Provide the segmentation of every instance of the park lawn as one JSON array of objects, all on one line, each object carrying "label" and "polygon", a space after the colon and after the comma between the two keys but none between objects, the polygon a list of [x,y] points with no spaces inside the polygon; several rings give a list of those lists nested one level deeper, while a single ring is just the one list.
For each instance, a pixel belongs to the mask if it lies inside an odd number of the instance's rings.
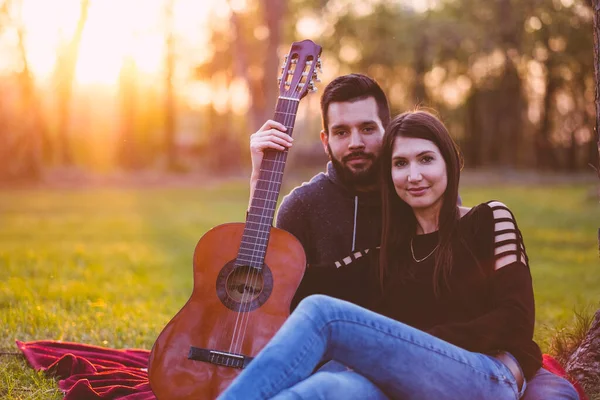
[{"label": "park lawn", "polygon": [[[137,188],[37,189],[0,192],[0,352],[16,353],[15,340],[60,339],[116,348],[150,348],[166,322],[183,306],[192,289],[191,270],[193,249],[200,236],[213,226],[224,222],[243,221],[248,197],[247,183],[243,181],[218,184],[203,188]],[[598,259],[597,231],[600,225],[600,214],[597,201],[589,198],[590,185],[532,187],[518,186],[462,187],[461,193],[465,206],[492,199],[502,200],[513,210],[525,238],[533,276],[537,307],[536,339],[544,351],[549,351],[550,339],[556,330],[573,324],[574,311],[592,311],[600,307],[600,274]],[[62,399],[54,381],[34,372],[19,355],[1,354],[0,359],[0,397],[10,399]]]}]

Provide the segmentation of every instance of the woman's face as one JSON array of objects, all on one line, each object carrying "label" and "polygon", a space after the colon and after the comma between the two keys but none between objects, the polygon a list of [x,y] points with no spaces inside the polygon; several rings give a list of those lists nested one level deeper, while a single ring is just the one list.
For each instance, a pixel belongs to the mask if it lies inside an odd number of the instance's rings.
[{"label": "woman's face", "polygon": [[440,211],[443,200],[443,196],[447,187],[447,177],[446,164],[437,145],[426,139],[397,136],[393,144],[391,174],[393,183],[398,196],[416,211]]}]

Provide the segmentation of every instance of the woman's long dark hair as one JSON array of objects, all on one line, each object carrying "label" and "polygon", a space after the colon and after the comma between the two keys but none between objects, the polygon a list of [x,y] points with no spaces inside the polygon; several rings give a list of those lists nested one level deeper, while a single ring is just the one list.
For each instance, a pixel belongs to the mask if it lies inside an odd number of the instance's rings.
[{"label": "woman's long dark hair", "polygon": [[389,124],[384,135],[381,154],[382,180],[382,215],[383,221],[378,276],[383,290],[385,280],[393,269],[400,268],[404,269],[405,265],[398,265],[407,258],[402,256],[401,246],[407,244],[416,233],[417,221],[412,208],[397,195],[391,176],[393,147],[396,137],[419,138],[433,142],[439,149],[446,165],[447,179],[447,187],[444,193],[439,218],[439,246],[435,256],[435,263],[433,281],[434,293],[439,297],[442,287],[448,287],[448,278],[452,269],[453,256],[451,243],[454,232],[457,228],[460,215],[457,203],[460,174],[463,164],[463,160],[458,148],[443,123],[433,115],[424,111],[410,111],[397,116]]}]

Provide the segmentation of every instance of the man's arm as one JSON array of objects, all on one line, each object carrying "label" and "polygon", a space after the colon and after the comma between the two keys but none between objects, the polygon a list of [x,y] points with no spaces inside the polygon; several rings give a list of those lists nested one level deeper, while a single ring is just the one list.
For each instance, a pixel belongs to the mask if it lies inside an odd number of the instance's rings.
[{"label": "man's arm", "polygon": [[259,130],[250,136],[250,148],[252,163],[252,171],[250,181],[250,193],[248,209],[252,200],[255,188],[259,177],[261,164],[265,150],[275,150],[282,151],[292,146],[293,138],[286,133],[287,129],[283,124],[272,120],[267,120]]}]

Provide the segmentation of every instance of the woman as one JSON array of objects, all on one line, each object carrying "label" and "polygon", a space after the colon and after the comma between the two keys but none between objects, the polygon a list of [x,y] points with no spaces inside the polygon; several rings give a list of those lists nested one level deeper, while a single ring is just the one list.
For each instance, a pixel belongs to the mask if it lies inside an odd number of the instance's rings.
[{"label": "woman", "polygon": [[[470,209],[456,206],[462,160],[456,146],[442,123],[429,113],[418,111],[401,114],[386,129],[382,150],[383,186],[383,229],[381,247],[374,280],[379,294],[370,311],[347,302],[320,295],[311,296],[303,300],[272,340],[222,395],[220,399],[253,399],[344,398],[407,399],[518,399],[525,390],[526,382],[541,367],[541,352],[533,341],[534,301],[528,262],[520,232],[512,214],[502,203],[494,201]],[[351,369],[340,373],[312,372],[321,360],[334,359]]]}]

